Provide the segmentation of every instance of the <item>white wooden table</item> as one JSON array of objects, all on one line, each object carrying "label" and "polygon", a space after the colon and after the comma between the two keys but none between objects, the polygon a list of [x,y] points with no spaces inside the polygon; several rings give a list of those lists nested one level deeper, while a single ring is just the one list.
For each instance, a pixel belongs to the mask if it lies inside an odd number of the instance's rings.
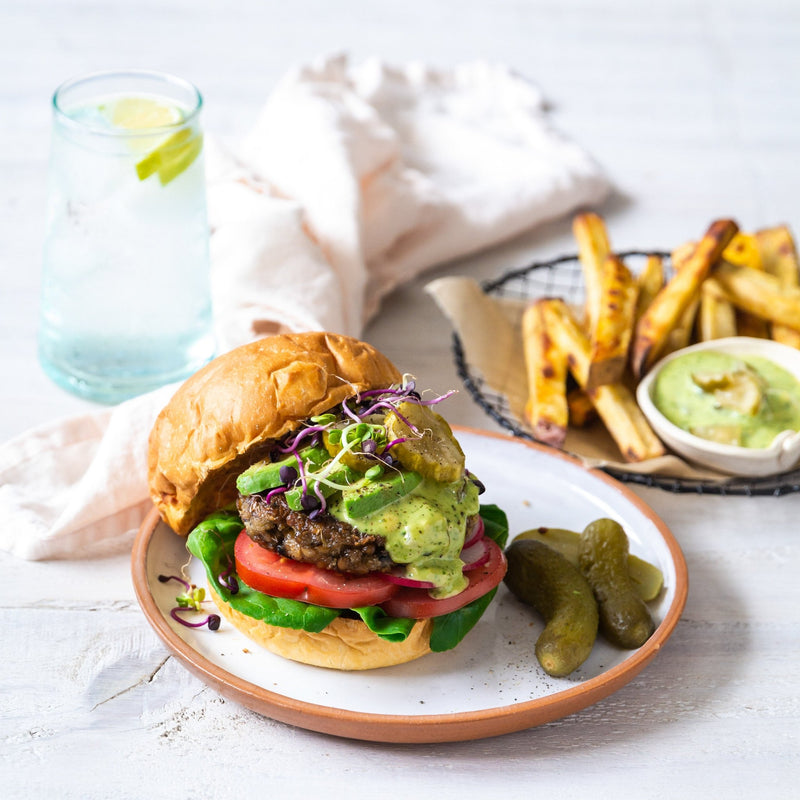
[{"label": "white wooden table", "polygon": [[[376,792],[413,797],[796,797],[800,779],[798,662],[800,658],[800,495],[762,498],[675,495],[652,489],[636,489],[679,539],[688,563],[691,587],[684,616],[664,649],[646,670],[621,691],[583,712],[539,728],[488,740],[442,745],[382,745],[327,737],[267,720],[217,696],[169,656],[138,610],[125,556],[88,562],[27,563],[0,554],[3,659],[0,668],[0,796],[13,798],[272,797],[372,797]],[[297,3],[170,0],[160,3],[45,2],[41,0],[5,0],[0,7],[0,400],[0,441],[39,423],[89,407],[48,383],[35,360],[35,332],[51,90],[68,75],[95,69],[134,65],[174,71],[196,82],[206,95],[206,128],[232,140],[247,129],[272,85],[288,66],[324,52],[347,49],[355,59],[375,54],[392,61],[423,60],[443,66],[480,57],[507,63],[540,83],[553,102],[556,124],[598,156],[618,188],[604,209],[617,248],[670,246],[700,233],[711,218],[731,215],[748,229],[784,221],[800,228],[800,16],[793,0],[665,2],[651,5],[621,0],[566,0],[549,4],[519,0],[408,0],[401,4],[317,0]],[[438,269],[394,294],[364,336],[434,389],[457,387],[448,327],[421,288],[430,277],[457,273],[482,278],[516,265],[572,249],[567,221],[546,226],[496,250]],[[457,424],[496,429],[463,392],[449,404],[448,417]]]}]

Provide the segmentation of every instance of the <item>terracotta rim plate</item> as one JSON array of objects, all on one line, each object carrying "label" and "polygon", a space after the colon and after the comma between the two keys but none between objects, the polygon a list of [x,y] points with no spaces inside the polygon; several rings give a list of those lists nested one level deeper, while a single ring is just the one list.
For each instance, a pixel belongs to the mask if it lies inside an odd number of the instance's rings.
[{"label": "terracotta rim plate", "polygon": [[[218,632],[184,627],[170,619],[177,583],[159,583],[158,574],[178,574],[189,558],[182,539],[161,522],[155,510],[146,519],[137,536],[132,555],[132,575],[137,598],[150,624],[168,647],[189,670],[223,695],[267,717],[314,731],[369,741],[400,742],[439,742],[477,739],[525,729],[567,716],[605,698],[632,680],[657,654],[671,634],[683,610],[688,590],[687,568],[678,543],[661,520],[637,496],[605,473],[584,468],[577,460],[536,444],[469,429],[456,429],[470,469],[488,486],[482,501],[500,505],[508,514],[512,536],[539,525],[580,530],[594,518],[613,517],[623,525],[631,542],[631,552],[659,566],[666,580],[661,596],[649,605],[658,627],[643,648],[623,652],[599,638],[588,661],[568,678],[555,679],[545,675],[534,656],[534,644],[542,625],[533,610],[517,601],[503,585],[483,618],[456,649],[395,667],[361,672],[338,672],[290,662],[258,647],[224,621]],[[206,585],[201,565],[193,558],[187,568],[193,583]]]}]

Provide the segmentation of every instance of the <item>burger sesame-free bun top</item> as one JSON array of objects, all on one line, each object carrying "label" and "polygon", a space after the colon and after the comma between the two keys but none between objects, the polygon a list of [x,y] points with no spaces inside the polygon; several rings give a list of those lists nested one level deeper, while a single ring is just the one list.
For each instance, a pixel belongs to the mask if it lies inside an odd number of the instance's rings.
[{"label": "burger sesame-free bun top", "polygon": [[251,464],[266,456],[275,440],[298,428],[305,419],[327,411],[358,392],[386,387],[401,380],[401,374],[386,357],[366,343],[347,336],[321,332],[269,336],[235,349],[212,361],[183,384],[157,418],[149,438],[148,475],[151,496],[163,519],[178,533],[184,536],[210,513],[233,502],[237,496],[235,477]]}]

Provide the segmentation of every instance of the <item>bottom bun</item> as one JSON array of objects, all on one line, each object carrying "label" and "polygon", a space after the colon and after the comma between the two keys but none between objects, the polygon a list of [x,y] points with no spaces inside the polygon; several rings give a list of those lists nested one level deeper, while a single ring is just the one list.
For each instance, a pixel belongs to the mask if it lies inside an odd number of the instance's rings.
[{"label": "bottom bun", "polygon": [[372,669],[409,662],[431,652],[429,644],[432,620],[418,620],[404,642],[390,642],[377,636],[360,620],[338,617],[321,632],[315,633],[289,628],[274,626],[248,616],[234,609],[209,586],[211,596],[221,613],[231,624],[256,643],[276,654],[295,661],[316,666],[349,671]]}]

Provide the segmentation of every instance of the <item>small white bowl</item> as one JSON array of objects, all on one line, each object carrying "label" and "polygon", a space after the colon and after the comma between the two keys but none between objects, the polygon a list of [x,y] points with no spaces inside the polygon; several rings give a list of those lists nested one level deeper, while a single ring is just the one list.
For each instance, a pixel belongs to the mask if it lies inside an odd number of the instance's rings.
[{"label": "small white bowl", "polygon": [[741,476],[762,477],[790,470],[800,462],[800,432],[785,431],[777,435],[769,447],[756,449],[716,443],[696,436],[680,428],[668,420],[654,405],[652,397],[656,376],[665,365],[676,358],[692,351],[713,350],[737,356],[762,356],[782,367],[800,380],[800,351],[772,340],[746,337],[731,337],[696,344],[670,354],[656,364],[639,383],[636,394],[638,404],[660,439],[677,453],[689,460],[722,472]]}]

